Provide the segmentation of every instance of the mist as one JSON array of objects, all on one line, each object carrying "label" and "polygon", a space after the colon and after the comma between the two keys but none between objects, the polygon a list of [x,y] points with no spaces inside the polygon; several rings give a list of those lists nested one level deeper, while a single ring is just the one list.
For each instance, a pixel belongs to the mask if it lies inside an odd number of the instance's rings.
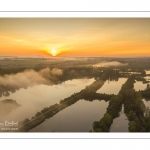
[{"label": "mist", "polygon": [[118,66],[125,66],[129,64],[127,63],[121,63],[117,61],[114,61],[110,62],[104,62],[98,63],[92,66],[97,67],[105,67]]},{"label": "mist", "polygon": [[33,86],[41,84],[51,85],[57,83],[59,81],[59,77],[62,76],[63,72],[61,69],[55,68],[54,67],[51,71],[48,67],[46,68],[39,70],[41,71],[36,71],[32,69],[28,69],[22,72],[16,74],[12,74],[8,75],[0,76],[0,90],[4,92],[5,90],[5,92],[9,91],[13,91],[13,89],[28,88],[26,87]]}]

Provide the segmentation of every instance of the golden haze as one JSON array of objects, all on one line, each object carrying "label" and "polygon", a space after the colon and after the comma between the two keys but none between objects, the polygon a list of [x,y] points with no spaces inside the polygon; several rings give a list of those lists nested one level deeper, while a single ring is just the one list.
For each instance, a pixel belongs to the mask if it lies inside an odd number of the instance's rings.
[{"label": "golden haze", "polygon": [[0,42],[1,40],[0,49],[0,55],[26,56],[76,56],[150,56],[150,19],[146,18],[89,18],[0,18]]}]

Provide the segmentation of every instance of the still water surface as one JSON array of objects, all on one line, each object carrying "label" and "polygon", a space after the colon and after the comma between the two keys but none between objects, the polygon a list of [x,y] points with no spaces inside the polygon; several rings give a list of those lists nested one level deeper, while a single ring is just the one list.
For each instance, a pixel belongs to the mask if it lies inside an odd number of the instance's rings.
[{"label": "still water surface", "polygon": [[[104,84],[102,88],[97,91],[99,93],[114,94],[116,94],[116,96],[119,92],[123,84],[126,82],[127,78],[119,78],[119,80],[117,81],[109,81],[107,80]],[[110,129],[110,132],[128,132],[128,120],[126,120],[127,118],[124,113],[123,107],[120,113],[120,116],[119,117],[114,119]]]},{"label": "still water surface", "polygon": [[146,74],[150,74],[150,70],[145,70]]},{"label": "still water surface", "polygon": [[72,105],[59,112],[59,113],[48,119],[44,122],[36,127],[30,130],[29,132],[70,132],[90,132],[88,131],[92,130],[92,125],[94,121],[99,121],[103,116],[106,111],[106,109],[108,106],[108,102],[103,101],[105,100],[99,101],[100,100],[95,100],[91,102],[83,100],[79,100],[79,101]]},{"label": "still water surface", "polygon": [[111,81],[107,80],[104,84],[97,92],[98,93],[113,94],[118,94],[123,84],[126,82],[127,78],[119,78],[118,81]]},{"label": "still water surface", "polygon": [[120,113],[120,116],[119,117],[114,119],[112,124],[110,128],[110,132],[128,132],[128,124],[129,122],[125,114],[124,113],[124,107],[122,107],[122,109]]},{"label": "still water surface", "polygon": [[[22,88],[15,92],[16,93],[12,93],[7,97],[0,97],[0,100],[8,99],[12,99],[18,101],[16,102],[22,106],[14,110],[9,114],[5,116],[0,116],[0,121],[4,120],[8,120],[20,121],[26,118],[30,118],[29,119],[33,116],[39,111],[44,108],[57,103],[61,100],[75,93],[76,93],[85,88],[85,86],[89,85],[94,82],[94,78],[91,79],[79,79],[69,80],[60,84],[51,86],[45,85],[39,85],[31,87],[24,89]],[[92,129],[92,125],[94,121],[99,121],[103,116],[106,111],[107,105],[108,107],[108,102],[103,101],[95,100],[91,102],[83,100],[79,100],[78,102],[72,105],[61,111],[57,114],[36,127],[29,132],[84,132],[88,132]],[[122,85],[126,82],[127,78],[119,78],[119,81],[109,81],[107,80],[104,84],[97,92],[101,93],[112,94],[117,94],[120,90]],[[128,132],[128,122],[127,118],[122,110],[119,117],[114,120],[112,125],[109,132]],[[145,89],[147,84],[142,83],[137,81],[134,85],[135,90],[139,90]],[[147,106],[150,106],[150,102],[145,102]]]},{"label": "still water surface", "polygon": [[135,91],[144,90],[146,89],[147,85],[148,84],[145,84],[141,81],[135,81],[134,86]]},{"label": "still water surface", "polygon": [[11,111],[11,113],[5,116],[0,116],[0,121],[7,120],[5,119],[9,120],[20,121],[26,119],[24,118],[29,118],[29,119],[37,113],[37,111],[39,111],[44,108],[54,104],[59,103],[59,101],[64,99],[64,98],[68,97],[74,93],[76,93],[85,88],[85,86],[89,85],[94,82],[94,81],[93,77],[92,79],[75,79],[66,81],[61,84],[51,86],[45,85],[38,85],[31,87],[26,88],[28,89],[24,89],[22,88],[20,89],[14,93],[12,93],[8,96],[7,97],[5,96],[0,97],[0,100],[9,99],[17,100],[16,101],[17,103],[21,105],[21,107],[15,108],[17,109]]}]

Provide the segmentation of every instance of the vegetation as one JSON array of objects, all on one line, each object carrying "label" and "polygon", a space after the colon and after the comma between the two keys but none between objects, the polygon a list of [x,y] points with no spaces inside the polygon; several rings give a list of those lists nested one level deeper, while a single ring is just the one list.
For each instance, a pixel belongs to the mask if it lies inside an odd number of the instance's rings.
[{"label": "vegetation", "polygon": [[[112,97],[109,101],[109,105],[108,105],[106,113],[104,115],[100,121],[97,121],[93,123],[93,131],[96,132],[108,132],[112,123],[114,118],[118,117],[120,111],[122,106],[123,100],[123,98],[121,94],[120,94],[122,90],[118,93],[118,95]],[[124,86],[125,87],[127,86],[125,85],[129,82],[127,81]]]},{"label": "vegetation", "polygon": [[129,131],[134,132],[140,132],[145,130],[144,123],[145,125],[144,118],[145,106],[142,100],[142,97],[140,92],[135,92],[134,88],[133,90],[134,84],[134,80],[133,76],[130,78],[129,78],[127,83],[125,87],[124,85],[122,88],[122,91],[121,92],[124,98],[124,111],[129,120]]},{"label": "vegetation", "polygon": [[[149,108],[146,108],[142,100],[143,97],[148,101],[150,98],[150,88],[148,83],[146,90],[136,92],[134,89],[134,85],[135,81],[143,81],[141,82],[146,83],[150,82],[144,78],[146,75],[145,69],[150,69],[150,58],[102,58],[75,58],[75,60],[71,60],[39,58],[21,58],[23,59],[16,58],[12,58],[0,59],[0,73],[1,77],[15,74],[23,72],[27,69],[31,69],[35,71],[39,71],[44,68],[47,67],[51,69],[58,68],[62,70],[62,75],[56,78],[52,78],[52,84],[58,84],[68,80],[83,78],[94,78],[95,80],[92,84],[88,86],[84,89],[77,93],[75,93],[68,97],[60,101],[60,103],[44,108],[38,112],[30,119],[27,118],[19,123],[20,127],[20,131],[28,131],[44,121],[48,118],[53,116],[62,110],[71,105],[77,102],[78,100],[83,99],[90,101],[92,101],[96,99],[101,100],[109,101],[109,104],[105,113],[103,117],[98,121],[93,122],[93,132],[108,132],[113,122],[113,119],[119,116],[119,112],[124,104],[124,111],[129,121],[129,131],[134,132],[150,132],[150,112]],[[117,95],[101,93],[96,93],[97,90],[101,88],[104,84],[106,80],[117,81],[121,77],[127,77],[128,79],[125,84],[122,85],[121,89]],[[7,96],[22,87],[11,86],[0,84],[0,96]],[[117,62],[128,64],[128,65],[119,66],[101,67],[93,67],[94,64],[101,62],[102,61],[119,61]],[[13,101],[7,100],[8,103],[1,101],[0,106],[1,104],[2,108],[9,103],[9,109],[12,104],[14,109],[20,106]]]},{"label": "vegetation", "polygon": [[150,108],[148,106],[145,111],[145,119],[146,127],[145,128],[146,132],[150,132]]},{"label": "vegetation", "polygon": [[145,89],[147,90],[141,91],[142,96],[147,100],[149,100],[150,98],[150,88]]},{"label": "vegetation", "polygon": [[[113,72],[113,70],[110,70],[108,69],[105,74],[105,71],[100,78],[95,81],[89,86],[88,86],[84,89],[77,93],[72,94],[70,97],[66,98],[63,100],[61,100],[59,104],[56,104],[49,107],[43,109],[39,112],[36,113],[35,116],[33,116],[31,120],[26,121],[26,120],[21,122],[20,132],[21,131],[29,131],[31,129],[44,121],[48,118],[51,117],[60,111],[73,104],[79,100],[82,99],[90,100],[98,99],[103,100],[101,99],[107,100],[113,96],[115,95],[100,94],[95,92],[104,84],[105,80],[101,80],[103,79],[110,76],[110,71]],[[108,118],[109,114],[106,114],[106,117]],[[104,119],[104,121],[108,120],[109,119]],[[109,122],[110,121],[107,121],[107,125]]]},{"label": "vegetation", "polygon": [[119,95],[114,96],[110,99],[109,104],[107,108],[107,112],[105,113],[109,114],[109,115],[111,119],[109,119],[109,123],[107,122],[106,124],[106,115],[104,115],[102,119],[93,123],[93,130],[96,132],[108,132],[113,120],[111,120],[119,116],[119,113],[122,107],[122,104],[124,104],[124,111],[128,118],[130,122],[129,123],[129,131],[133,132],[137,132],[145,130],[144,124],[145,126],[144,118],[145,106],[142,100],[142,96],[141,96],[140,92],[135,92],[134,88],[133,90],[134,84],[134,76],[132,76],[125,82],[127,83],[123,84],[121,89],[118,94]]}]

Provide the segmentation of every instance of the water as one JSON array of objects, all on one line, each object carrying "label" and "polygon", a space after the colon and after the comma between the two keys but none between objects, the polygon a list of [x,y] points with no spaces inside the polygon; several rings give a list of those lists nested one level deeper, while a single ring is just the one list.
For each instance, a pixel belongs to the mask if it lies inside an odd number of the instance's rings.
[{"label": "water", "polygon": [[110,128],[110,132],[128,132],[128,124],[129,122],[125,114],[124,113],[124,109],[123,107],[120,113],[120,116],[119,117],[114,119],[112,124]]},{"label": "water", "polygon": [[123,84],[126,82],[127,78],[119,78],[119,80],[117,81],[109,81],[107,80],[104,84],[97,92],[98,93],[113,94],[118,94]]},{"label": "water", "polygon": [[136,83],[134,83],[134,87],[135,91],[144,90],[147,88],[147,84],[143,84],[143,82],[141,81],[136,81]]},{"label": "water", "polygon": [[93,77],[92,79],[75,79],[66,81],[61,84],[51,86],[45,85],[37,85],[32,87],[28,87],[27,89],[22,88],[15,92],[16,93],[11,93],[8,97],[4,96],[0,97],[0,100],[9,99],[17,100],[16,101],[17,103],[21,105],[21,106],[11,111],[11,113],[5,116],[0,116],[0,121],[8,120],[21,121],[27,118],[31,119],[32,115],[33,116],[39,111],[44,108],[54,104],[59,103],[59,101],[64,99],[64,98],[68,97],[74,93],[76,93],[85,88],[85,86],[89,85],[94,82],[94,81]]},{"label": "water", "polygon": [[146,81],[150,81],[150,76],[143,77],[146,79]]},{"label": "water", "polygon": [[[109,81],[107,80],[104,84],[97,92],[98,93],[114,94],[118,94],[123,84],[126,82],[127,78],[119,78],[119,80],[117,81]],[[121,113],[120,111],[120,115],[119,117],[114,119],[113,122],[112,126],[111,124],[110,132],[128,132],[128,120],[126,120],[127,118],[124,113],[123,107]]]},{"label": "water", "polygon": [[54,116],[46,120],[46,121],[32,129],[29,132],[70,132],[89,132],[91,129],[92,131],[92,125],[94,121],[99,121],[103,116],[106,111],[106,109],[108,106],[108,102],[103,101],[95,100],[91,102],[83,100],[79,100],[79,101],[72,105],[66,108],[58,113]]},{"label": "water", "polygon": [[150,100],[148,101],[147,102],[144,98],[143,101],[145,105],[145,106],[150,108]]},{"label": "water", "polygon": [[150,70],[145,70],[146,74],[150,74]]}]

